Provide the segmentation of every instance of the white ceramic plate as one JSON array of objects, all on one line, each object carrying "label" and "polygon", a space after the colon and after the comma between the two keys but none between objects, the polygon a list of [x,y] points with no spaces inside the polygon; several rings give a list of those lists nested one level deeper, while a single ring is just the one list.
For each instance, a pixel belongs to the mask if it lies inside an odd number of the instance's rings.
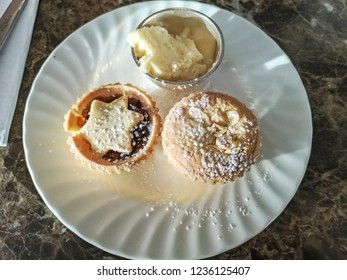
[{"label": "white ceramic plate", "polygon": [[[34,82],[27,102],[24,119],[24,145],[27,164],[38,191],[47,205],[65,225],[83,239],[104,250],[123,257],[138,259],[196,259],[208,257],[231,249],[254,237],[281,213],[296,192],[305,172],[311,148],[312,127],[310,109],[305,90],[295,69],[286,55],[265,33],[244,19],[228,11],[197,2],[175,1],[157,1],[127,6],[113,11],[95,19],[76,31],[55,49],[44,64]],[[220,186],[211,186],[194,182],[177,173],[167,162],[162,153],[161,145],[157,145],[153,158],[143,163],[135,172],[119,175],[105,175],[89,170],[74,159],[66,143],[67,135],[63,129],[63,117],[70,107],[84,92],[104,84],[117,82],[132,83],[147,90],[157,102],[163,116],[179,97],[168,97],[168,92],[162,92],[143,76],[132,60],[126,37],[144,17],[156,11],[173,6],[190,7],[206,14],[216,21],[224,33],[226,45],[225,57],[219,69],[213,74],[208,88],[232,94],[252,108],[259,119],[263,135],[262,155],[259,160],[245,176],[235,182]]]}]

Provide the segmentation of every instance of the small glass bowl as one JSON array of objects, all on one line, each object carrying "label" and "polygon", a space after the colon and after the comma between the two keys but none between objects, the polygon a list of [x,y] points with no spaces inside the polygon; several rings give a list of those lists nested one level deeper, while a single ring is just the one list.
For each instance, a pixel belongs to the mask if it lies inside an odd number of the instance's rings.
[{"label": "small glass bowl", "polygon": [[206,81],[211,75],[219,66],[223,58],[224,52],[224,38],[222,32],[218,26],[211,18],[204,14],[195,10],[188,8],[169,8],[154,13],[146,18],[138,25],[137,29],[138,29],[144,26],[149,26],[159,18],[167,16],[194,17],[198,18],[204,22],[207,28],[214,37],[216,39],[217,47],[214,64],[211,66],[206,73],[192,80],[184,81],[176,81],[164,80],[144,71],[140,66],[140,63],[135,53],[134,48],[131,48],[132,56],[136,64],[143,72],[149,79],[159,86],[167,89],[182,90],[186,90],[201,85],[201,83]]}]

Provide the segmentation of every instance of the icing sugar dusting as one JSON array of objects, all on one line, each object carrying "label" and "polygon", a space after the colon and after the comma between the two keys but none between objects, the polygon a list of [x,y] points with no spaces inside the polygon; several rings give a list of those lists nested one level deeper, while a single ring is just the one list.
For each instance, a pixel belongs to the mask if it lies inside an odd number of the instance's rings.
[{"label": "icing sugar dusting", "polygon": [[[149,205],[148,209],[144,215],[145,218],[155,218],[156,214],[163,212],[167,213],[168,218],[172,220],[171,225],[173,232],[181,231],[185,231],[194,233],[198,230],[215,229],[216,234],[215,239],[221,240],[237,233],[243,226],[239,224],[240,218],[245,223],[249,219],[254,219],[253,215],[260,211],[261,205],[259,202],[265,193],[269,182],[272,178],[270,169],[262,167],[259,165],[257,169],[257,174],[254,180],[248,179],[246,182],[247,186],[247,190],[240,193],[236,190],[232,190],[229,197],[222,197],[222,201],[213,197],[210,202],[209,198],[206,203],[202,206],[199,201],[194,203],[184,204],[177,202],[165,202]],[[220,193],[212,192],[211,196],[223,196],[223,192]],[[230,188],[235,186],[226,186]]]}]

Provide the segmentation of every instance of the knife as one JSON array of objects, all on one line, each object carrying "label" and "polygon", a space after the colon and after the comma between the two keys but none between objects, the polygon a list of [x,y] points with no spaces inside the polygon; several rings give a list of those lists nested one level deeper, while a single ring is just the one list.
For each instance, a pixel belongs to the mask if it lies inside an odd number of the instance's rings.
[{"label": "knife", "polygon": [[19,16],[24,7],[26,0],[12,0],[2,17],[0,19],[0,51],[3,46]]}]

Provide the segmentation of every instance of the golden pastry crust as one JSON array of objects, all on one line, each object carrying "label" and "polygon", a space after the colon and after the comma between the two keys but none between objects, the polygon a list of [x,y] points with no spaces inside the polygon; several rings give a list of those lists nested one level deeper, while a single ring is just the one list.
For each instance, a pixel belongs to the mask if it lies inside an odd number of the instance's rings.
[{"label": "golden pastry crust", "polygon": [[164,123],[162,135],[162,141],[164,153],[168,158],[169,162],[173,164],[179,172],[186,174],[193,179],[201,179],[206,182],[213,184],[236,180],[238,177],[242,177],[244,174],[256,160],[260,152],[261,138],[258,122],[253,113],[242,103],[235,98],[225,94],[216,92],[201,92],[191,94],[175,104],[167,116]]},{"label": "golden pastry crust", "polygon": [[[162,126],[162,122],[155,103],[144,91],[130,84],[124,84],[116,83],[103,86],[86,93],[72,106],[65,116],[64,127],[65,131],[70,133],[67,141],[76,157],[92,169],[108,173],[119,173],[123,171],[130,171],[132,167],[146,158],[152,151],[160,134]],[[130,139],[125,138],[124,133],[126,133]],[[130,143],[121,143],[125,140]],[[111,148],[116,146],[116,151]],[[105,112],[105,118],[101,115]]]}]

